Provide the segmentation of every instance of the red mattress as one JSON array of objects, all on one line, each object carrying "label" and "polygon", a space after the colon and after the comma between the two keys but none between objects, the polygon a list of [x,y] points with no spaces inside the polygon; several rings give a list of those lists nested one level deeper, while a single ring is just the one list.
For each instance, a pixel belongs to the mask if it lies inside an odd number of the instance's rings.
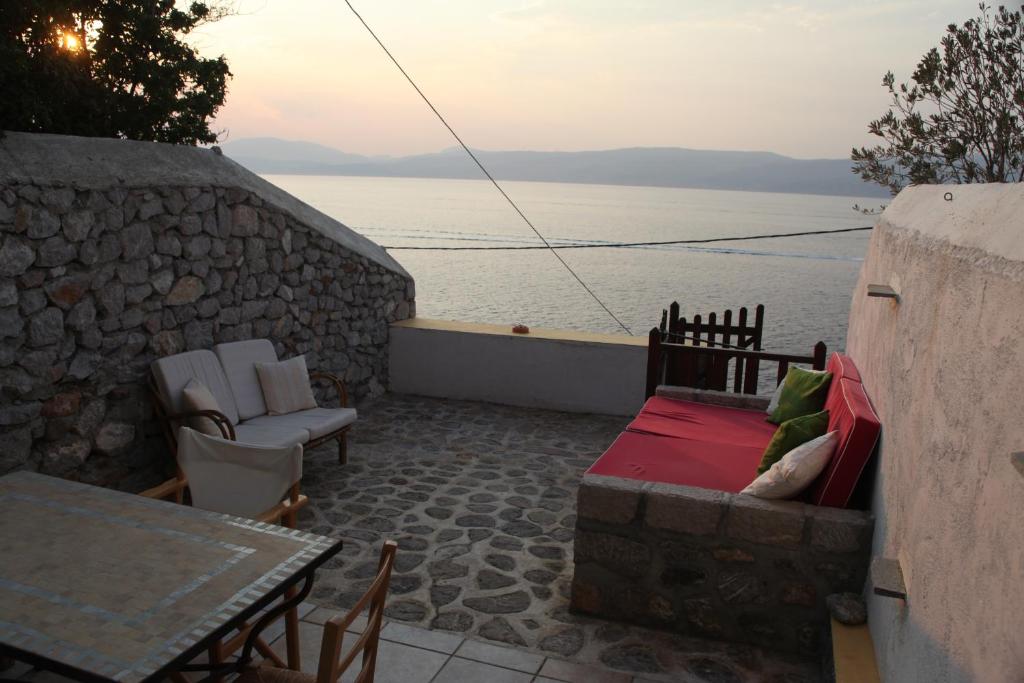
[{"label": "red mattress", "polygon": [[627,426],[627,430],[632,432],[757,448],[763,451],[776,429],[776,425],[766,422],[767,413],[761,411],[740,409],[653,396],[648,400],[636,418]]},{"label": "red mattress", "polygon": [[685,485],[738,493],[753,480],[763,452],[776,427],[765,421],[765,413],[655,397],[651,397],[637,417],[587,472],[594,474]]},{"label": "red mattress", "polygon": [[[595,474],[699,487],[734,493],[743,490],[756,476],[756,470],[765,449],[777,427],[765,421],[766,414],[761,411],[731,408],[654,396],[649,399],[637,417],[587,472]],[[829,431],[839,431],[839,442],[832,460],[802,498],[818,505],[846,507],[862,473],[869,460],[880,432],[879,420],[861,383],[859,373],[849,357],[834,353],[827,365],[833,376],[825,406],[829,413]]]}]

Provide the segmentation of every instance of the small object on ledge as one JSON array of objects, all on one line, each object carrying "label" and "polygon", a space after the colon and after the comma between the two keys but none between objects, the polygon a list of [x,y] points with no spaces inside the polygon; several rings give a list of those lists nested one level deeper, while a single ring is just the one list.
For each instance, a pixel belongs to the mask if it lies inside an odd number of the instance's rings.
[{"label": "small object on ledge", "polygon": [[512,328],[512,332],[516,334],[529,334],[530,330],[526,325],[521,324],[517,324]]},{"label": "small object on ledge", "polygon": [[870,566],[870,578],[874,593],[880,596],[897,598],[906,600],[907,596],[902,570],[897,560],[879,557],[874,557]]},{"label": "small object on ledge", "polygon": [[222,156],[223,156],[223,152],[221,148],[215,145],[210,148],[211,149],[215,155]]},{"label": "small object on ledge", "polygon": [[867,619],[866,607],[862,595],[848,592],[828,595],[826,599],[826,605],[831,616],[839,623],[850,626],[856,626],[866,623]]},{"label": "small object on ledge", "polygon": [[878,284],[867,284],[867,293],[869,297],[873,297],[890,298],[894,299],[898,302],[900,298],[898,294],[891,286]]}]

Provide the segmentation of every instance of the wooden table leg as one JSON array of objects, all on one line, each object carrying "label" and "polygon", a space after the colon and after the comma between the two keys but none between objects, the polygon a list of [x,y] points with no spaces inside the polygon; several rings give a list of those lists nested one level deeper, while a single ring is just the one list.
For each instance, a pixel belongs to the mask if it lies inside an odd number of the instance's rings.
[{"label": "wooden table leg", "polygon": [[[297,607],[293,607],[285,613],[285,633],[288,668],[295,671],[301,671],[301,657],[299,636],[298,615]],[[295,597],[297,593],[297,589],[293,585],[284,593],[284,599],[287,600]]]}]

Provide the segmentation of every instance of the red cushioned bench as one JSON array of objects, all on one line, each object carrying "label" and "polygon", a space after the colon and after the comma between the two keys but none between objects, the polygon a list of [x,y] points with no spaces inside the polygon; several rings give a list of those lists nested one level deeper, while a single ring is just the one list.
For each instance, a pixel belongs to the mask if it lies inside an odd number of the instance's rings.
[{"label": "red cushioned bench", "polygon": [[[752,481],[764,450],[777,427],[765,421],[765,411],[653,396],[612,445],[588,470],[589,474],[691,486],[737,494]],[[825,406],[829,413],[829,431],[839,431],[839,444],[830,463],[805,494],[807,501],[817,505],[846,507],[876,444],[880,429],[879,421],[861,382],[860,376],[850,358],[835,352],[826,366],[833,376]]]}]

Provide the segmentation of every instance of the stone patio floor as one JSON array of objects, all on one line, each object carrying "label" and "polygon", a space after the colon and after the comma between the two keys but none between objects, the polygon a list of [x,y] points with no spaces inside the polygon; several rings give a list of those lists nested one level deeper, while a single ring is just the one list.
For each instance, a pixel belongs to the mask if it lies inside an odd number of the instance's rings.
[{"label": "stone patio floor", "polygon": [[[815,663],[786,659],[749,647],[689,638],[571,614],[568,610],[577,481],[626,424],[626,418],[575,414],[389,394],[363,409],[349,439],[349,464],[339,467],[335,448],[327,445],[306,454],[302,488],[312,502],[300,519],[300,528],[346,540],[344,551],[319,573],[310,601],[328,610],[340,611],[354,603],[370,583],[383,539],[391,538],[400,544],[390,590],[385,634],[424,633],[406,626],[431,629],[419,638],[457,648],[451,652],[479,651],[488,642],[516,649],[508,657],[532,657],[542,675],[547,657],[629,674],[608,680],[734,681],[811,682],[821,678]],[[467,673],[451,680],[485,680]],[[319,635],[304,638],[318,644]],[[457,664],[469,671],[474,664]]]}]

